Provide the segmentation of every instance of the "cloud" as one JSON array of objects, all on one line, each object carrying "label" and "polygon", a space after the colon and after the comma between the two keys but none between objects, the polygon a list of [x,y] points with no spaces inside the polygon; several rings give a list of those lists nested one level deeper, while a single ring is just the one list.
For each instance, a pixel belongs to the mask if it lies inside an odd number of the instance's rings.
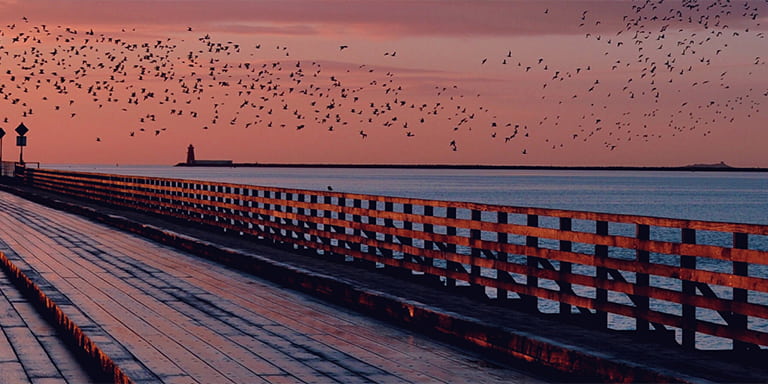
[{"label": "cloud", "polygon": [[[700,27],[696,22],[701,17],[711,17],[721,11],[721,7],[689,9],[675,2],[667,2],[655,9],[647,8],[637,14],[635,7],[639,2],[595,0],[511,0],[507,1],[433,0],[371,0],[367,1],[327,0],[171,0],[158,1],[138,0],[105,1],[101,0],[40,0],[24,2],[0,0],[0,5],[7,8],[0,17],[3,22],[17,21],[23,16],[68,24],[93,24],[152,25],[158,27],[178,28],[188,26],[242,33],[261,33],[293,35],[325,33],[338,34],[356,34],[396,38],[403,35],[478,36],[509,36],[582,34],[586,30],[593,33],[614,32],[625,27],[628,20],[643,15],[642,23],[659,22],[651,19],[654,15],[661,18],[670,15],[669,7],[681,9],[694,19],[671,20],[665,24]],[[732,12],[720,14],[721,22],[737,27],[744,23],[755,24],[742,15],[745,11],[731,4]],[[768,5],[755,1],[750,7],[758,9],[761,18]]]},{"label": "cloud", "polygon": [[219,31],[242,34],[253,35],[261,35],[265,34],[270,35],[309,35],[318,34],[319,30],[313,26],[308,25],[296,24],[275,25],[261,24],[233,23],[223,23],[218,25],[215,29]]}]

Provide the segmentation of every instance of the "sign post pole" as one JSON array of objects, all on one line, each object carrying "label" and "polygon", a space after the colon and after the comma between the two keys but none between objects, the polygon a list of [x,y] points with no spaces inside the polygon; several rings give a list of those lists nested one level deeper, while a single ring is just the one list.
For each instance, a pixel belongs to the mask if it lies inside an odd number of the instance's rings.
[{"label": "sign post pole", "polygon": [[18,133],[17,140],[17,145],[20,149],[19,163],[24,166],[23,153],[23,149],[27,144],[27,140],[26,133],[30,130],[21,122],[18,127],[14,130]]},{"label": "sign post pole", "polygon": [[2,140],[6,133],[4,129],[2,128],[0,128],[0,165],[2,162],[2,156],[3,142]]}]

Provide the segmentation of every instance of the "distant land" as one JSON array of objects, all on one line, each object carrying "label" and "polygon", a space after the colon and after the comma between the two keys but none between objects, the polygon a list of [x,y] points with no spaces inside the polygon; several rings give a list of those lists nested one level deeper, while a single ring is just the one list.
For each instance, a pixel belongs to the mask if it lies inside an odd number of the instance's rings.
[{"label": "distant land", "polygon": [[534,166],[512,165],[477,165],[457,164],[453,165],[441,164],[364,164],[314,163],[236,163],[231,160],[202,160],[196,158],[194,145],[190,144],[187,149],[187,157],[185,162],[176,163],[176,167],[253,167],[276,168],[344,168],[411,169],[497,169],[520,170],[630,170],[653,171],[728,171],[751,172],[768,172],[768,168],[742,168],[732,167],[723,162],[708,164],[692,164],[683,166],[667,167],[608,166]]},{"label": "distant land", "polygon": [[181,167],[253,167],[276,168],[342,168],[397,169],[492,169],[515,170],[612,170],[620,171],[625,170],[648,171],[697,171],[710,172],[714,171],[721,172],[768,172],[768,168],[752,167],[732,167],[723,162],[710,164],[693,164],[682,166],[671,166],[667,167],[653,166],[646,167],[638,166],[551,166],[529,165],[503,165],[457,164],[453,165],[443,164],[372,164],[308,163],[254,163],[216,162],[201,161],[193,163],[182,162],[175,165]]}]

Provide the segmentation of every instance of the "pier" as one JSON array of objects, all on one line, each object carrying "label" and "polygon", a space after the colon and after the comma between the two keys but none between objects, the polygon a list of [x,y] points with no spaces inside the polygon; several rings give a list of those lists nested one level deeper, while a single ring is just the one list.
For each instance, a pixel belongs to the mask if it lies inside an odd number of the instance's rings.
[{"label": "pier", "polygon": [[[31,278],[71,321],[80,337],[87,336],[103,355],[93,357],[112,362],[109,373],[119,372],[117,381],[138,383],[179,382],[221,383],[292,382],[471,382],[478,381],[490,382],[539,381],[513,369],[502,369],[471,352],[463,352],[433,340],[289,290],[277,285],[127,233],[118,232],[80,217],[60,212],[0,191],[0,216],[2,220],[0,250],[9,262]],[[86,370],[78,367],[75,356],[70,356],[54,329],[36,315],[32,303],[22,301],[7,279],[1,285],[8,305],[32,320],[21,321],[6,310],[0,324],[9,341],[4,344],[3,374],[17,383],[54,379],[75,383],[89,382]],[[35,340],[58,345],[40,347]],[[40,361],[50,355],[53,361]]]},{"label": "pier", "polygon": [[[61,341],[74,350],[86,350],[76,360],[91,361],[90,374],[123,382],[229,381],[332,382],[431,382],[569,380],[697,382],[763,382],[768,373],[758,362],[766,359],[768,306],[767,251],[752,246],[768,237],[768,226],[438,201],[143,177],[23,169],[13,184],[6,185],[0,209],[0,242],[6,272],[37,307],[45,317],[74,335]],[[718,351],[701,351],[701,341],[714,335],[725,347]]]}]

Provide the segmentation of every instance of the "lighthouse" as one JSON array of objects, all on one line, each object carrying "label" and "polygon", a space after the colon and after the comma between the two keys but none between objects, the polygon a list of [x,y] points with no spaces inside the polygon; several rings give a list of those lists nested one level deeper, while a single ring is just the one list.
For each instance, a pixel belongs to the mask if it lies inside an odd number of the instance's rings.
[{"label": "lighthouse", "polygon": [[187,155],[186,165],[192,165],[196,162],[195,161],[194,147],[191,143],[188,148]]},{"label": "lighthouse", "polygon": [[186,162],[175,164],[178,166],[205,166],[209,167],[216,166],[226,166],[230,167],[234,165],[232,160],[196,160],[194,150],[194,145],[190,144],[187,150],[187,155]]}]

